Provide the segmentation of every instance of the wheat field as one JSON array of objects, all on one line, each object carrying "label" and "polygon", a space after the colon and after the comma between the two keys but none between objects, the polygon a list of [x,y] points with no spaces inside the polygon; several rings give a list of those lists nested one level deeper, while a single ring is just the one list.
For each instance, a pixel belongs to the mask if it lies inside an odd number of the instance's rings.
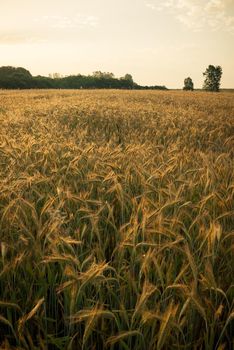
[{"label": "wheat field", "polygon": [[194,349],[219,350],[232,349],[234,329],[234,184],[233,180],[234,130],[234,93],[218,93],[167,91],[120,91],[108,90],[1,91],[0,93],[0,332],[0,349],[29,349],[133,350]]}]

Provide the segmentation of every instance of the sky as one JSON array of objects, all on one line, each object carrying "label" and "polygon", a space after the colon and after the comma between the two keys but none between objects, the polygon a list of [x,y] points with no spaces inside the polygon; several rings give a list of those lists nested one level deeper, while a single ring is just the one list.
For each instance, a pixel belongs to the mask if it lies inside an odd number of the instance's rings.
[{"label": "sky", "polygon": [[204,80],[203,73],[209,64],[219,65],[224,69],[220,87],[227,88],[234,88],[234,0],[39,0],[0,0],[0,66],[8,65],[27,68],[33,75],[47,75],[57,72],[63,75],[78,74],[91,74],[95,71],[112,72],[119,78],[127,73],[131,73],[135,82],[144,85],[164,85],[170,88],[182,88],[184,79],[189,76],[193,79],[195,88],[201,88]]}]

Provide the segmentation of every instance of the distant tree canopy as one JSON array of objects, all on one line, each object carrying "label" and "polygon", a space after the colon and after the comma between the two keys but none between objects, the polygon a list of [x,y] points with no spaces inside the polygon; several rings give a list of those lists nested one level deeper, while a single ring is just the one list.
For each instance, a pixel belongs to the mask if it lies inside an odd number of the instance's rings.
[{"label": "distant tree canopy", "polygon": [[57,73],[51,73],[50,72],[49,77],[53,79],[59,78],[62,78],[62,75],[61,74],[56,72]]},{"label": "distant tree canopy", "polygon": [[6,67],[0,67],[0,87],[3,88],[9,89],[20,88],[20,89],[25,88],[32,88],[33,86],[33,78],[30,72],[27,70],[21,67],[17,68],[9,66],[4,66]]},{"label": "distant tree canopy", "polygon": [[192,91],[194,90],[194,85],[192,80],[189,76],[188,78],[185,78],[184,81],[184,85],[183,90]]},{"label": "distant tree canopy", "polygon": [[106,72],[97,71],[93,72],[93,77],[101,79],[114,79],[115,77],[113,73],[107,72]]},{"label": "distant tree canopy", "polygon": [[49,74],[49,77],[40,76],[32,76],[30,72],[21,67],[17,68],[9,66],[0,67],[0,88],[9,89],[32,89],[30,88],[47,89],[95,89],[149,89],[166,90],[166,86],[142,86],[135,83],[131,75],[127,73],[124,77],[116,78],[113,73],[97,71],[92,74],[87,76],[79,74],[77,75],[63,76],[58,73]]},{"label": "distant tree canopy", "polygon": [[205,79],[203,87],[204,90],[218,92],[220,87],[220,82],[222,74],[222,68],[219,66],[217,66],[209,65],[205,72],[203,74],[205,77]]}]

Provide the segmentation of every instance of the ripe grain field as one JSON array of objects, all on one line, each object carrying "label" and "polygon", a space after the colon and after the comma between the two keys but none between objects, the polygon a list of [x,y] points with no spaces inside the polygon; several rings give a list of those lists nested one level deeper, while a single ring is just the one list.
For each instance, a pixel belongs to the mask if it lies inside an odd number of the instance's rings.
[{"label": "ripe grain field", "polygon": [[130,91],[63,91],[38,91],[0,91],[0,335],[1,349],[98,349],[150,350],[177,349],[232,349],[234,329],[234,219],[233,196],[234,192],[233,171],[234,139],[234,93]]}]

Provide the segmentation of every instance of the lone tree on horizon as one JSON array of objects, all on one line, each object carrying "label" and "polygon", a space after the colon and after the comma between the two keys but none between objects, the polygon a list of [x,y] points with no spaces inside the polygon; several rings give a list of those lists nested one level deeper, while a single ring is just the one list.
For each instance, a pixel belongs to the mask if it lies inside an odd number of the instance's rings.
[{"label": "lone tree on horizon", "polygon": [[194,89],[194,85],[192,80],[189,76],[188,78],[185,78],[184,81],[184,85],[183,90],[189,91],[193,91]]},{"label": "lone tree on horizon", "polygon": [[220,87],[220,82],[222,74],[222,70],[221,66],[217,66],[209,65],[205,72],[203,74],[205,77],[204,86],[203,84],[203,89],[209,91],[218,92]]}]

